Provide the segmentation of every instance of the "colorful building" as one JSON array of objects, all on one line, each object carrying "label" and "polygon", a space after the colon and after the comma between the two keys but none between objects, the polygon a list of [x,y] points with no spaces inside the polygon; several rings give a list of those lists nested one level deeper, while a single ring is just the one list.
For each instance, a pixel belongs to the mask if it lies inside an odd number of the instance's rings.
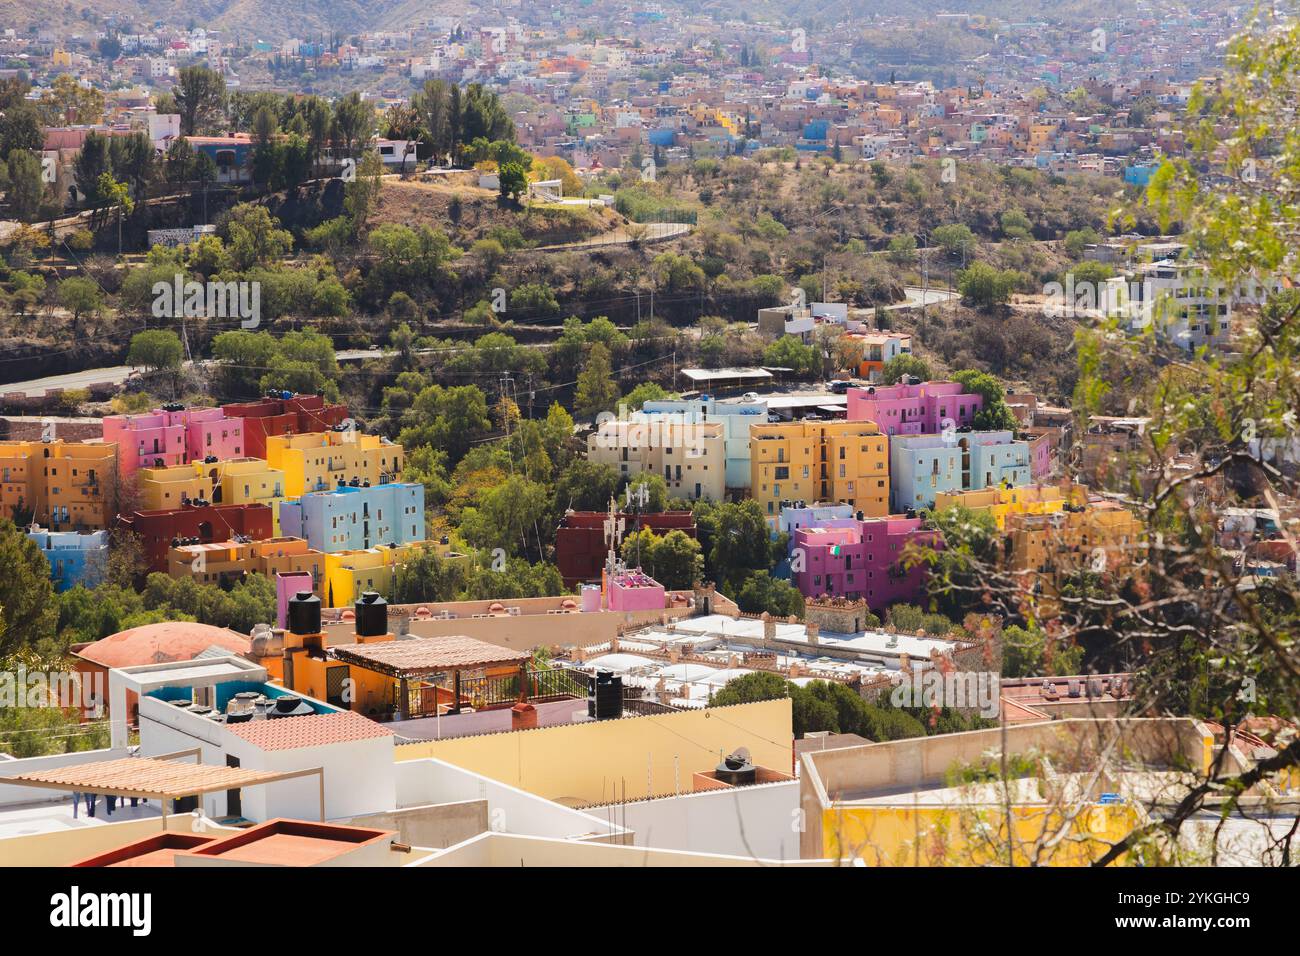
[{"label": "colorful building", "polygon": [[[567,512],[556,530],[555,561],[566,587],[572,587],[580,583],[600,580],[609,548],[605,525],[608,515],[603,512]],[[693,513],[688,510],[640,514],[620,513],[617,518],[623,522],[625,536],[639,529],[648,529],[659,537],[678,529],[693,539],[697,537],[697,528]]]},{"label": "colorful building", "polygon": [[425,550],[430,550],[446,559],[463,557],[451,551],[447,545],[431,541],[413,541],[391,547],[383,546],[324,554],[324,578],[320,595],[325,607],[350,607],[365,591],[373,591],[392,598],[397,572],[408,562]]},{"label": "colorful building", "polygon": [[295,498],[308,493],[330,490],[342,484],[361,483],[376,485],[393,482],[400,478],[403,460],[403,447],[378,436],[361,434],[353,430],[332,430],[300,434],[270,436],[266,442],[266,461],[271,468],[284,472],[284,497]]},{"label": "colorful building", "polygon": [[727,463],[724,425],[718,421],[692,421],[684,415],[637,415],[630,420],[602,422],[595,432],[588,437],[588,460],[610,466],[622,477],[630,478],[642,473],[660,474],[665,478],[670,496],[717,501],[725,497]]},{"label": "colorful building", "polygon": [[925,528],[919,518],[891,516],[863,520],[835,519],[795,530],[791,544],[792,580],[803,595],[811,598],[823,595],[865,600],[870,609],[879,609],[898,602],[919,603],[924,597],[928,569],[922,562],[911,566],[904,560],[909,548],[943,547],[938,532]]},{"label": "colorful building", "polygon": [[117,444],[101,442],[68,442],[57,440],[0,441],[0,512],[20,524],[37,523],[52,530],[106,530],[111,519],[116,477]]},{"label": "colorful building", "polygon": [[817,504],[809,505],[804,502],[796,502],[781,508],[777,524],[777,531],[793,536],[794,532],[803,527],[814,526],[836,519],[853,519],[855,510],[849,504]]},{"label": "colorful building", "polygon": [[68,532],[54,532],[36,529],[28,533],[29,539],[37,543],[50,564],[50,574],[56,592],[62,592],[77,585],[92,588],[103,582],[107,568],[108,550],[108,532],[103,530],[88,533]]},{"label": "colorful building", "polygon": [[889,440],[873,421],[828,422],[803,421],[787,423],[753,425],[751,429],[752,482],[751,493],[773,525],[784,504],[793,501],[835,502],[849,505],[866,516],[879,517],[889,514]]},{"label": "colorful building", "polygon": [[305,574],[310,576],[312,583],[311,589],[319,595],[324,576],[324,554],[309,547],[308,542],[297,538],[275,537],[256,541],[229,540],[217,542],[177,545],[169,549],[167,574],[175,578],[191,578],[200,583],[224,586],[238,582],[249,574],[263,574],[275,581],[276,574]]},{"label": "colorful building", "polygon": [[243,419],[245,426],[245,454],[250,457],[267,459],[267,437],[323,432],[343,423],[349,417],[346,406],[326,403],[322,396],[294,395],[288,392],[274,391],[266,398],[255,402],[227,404],[221,408],[227,417]]},{"label": "colorful building", "polygon": [[[166,509],[138,511],[118,518],[118,527],[140,536],[144,555],[149,571],[167,572],[169,568],[169,549],[183,543],[198,544],[226,541],[237,536],[254,540],[273,538],[273,519],[270,507],[263,504],[229,505],[192,504]],[[180,539],[195,539],[187,542]]]},{"label": "colorful building", "polygon": [[179,404],[171,404],[145,414],[108,416],[103,419],[103,440],[117,443],[120,449],[119,465],[122,476],[130,476],[140,469],[166,469],[213,457],[220,459],[241,457],[247,453],[242,419],[229,417],[221,408],[187,408]]},{"label": "colorful building", "polygon": [[1144,525],[1134,513],[1116,502],[1095,499],[1083,505],[1069,504],[1061,511],[1044,514],[1010,514],[1006,520],[1006,565],[1025,591],[1045,596],[1054,596],[1069,578],[1082,572],[1106,575],[1127,574],[1143,553]]},{"label": "colorful building", "polygon": [[911,334],[888,332],[862,332],[860,333],[846,333],[842,338],[847,342],[857,345],[861,348],[861,355],[854,372],[860,377],[874,383],[880,381],[885,364],[898,356],[911,354],[912,348]]},{"label": "colorful building", "polygon": [[1000,531],[1005,530],[1008,516],[1015,514],[1049,514],[1062,511],[1068,503],[1081,504],[1087,501],[1087,489],[1079,486],[1064,489],[1056,486],[1035,484],[1018,487],[998,487],[956,492],[941,492],[935,495],[934,508],[936,512],[958,506],[992,515]]},{"label": "colorful building", "polygon": [[897,512],[933,507],[938,494],[1001,486],[1027,485],[1031,479],[1030,451],[1027,443],[1013,440],[1011,432],[950,432],[942,434],[896,436],[891,440],[890,471],[893,510]]},{"label": "colorful building", "polygon": [[959,382],[934,381],[918,384],[902,384],[848,389],[847,417],[849,421],[873,421],[888,436],[932,434],[942,431],[946,420],[956,427],[971,425],[983,402],[982,395],[966,393]]},{"label": "colorful building", "polygon": [[417,483],[389,483],[372,486],[358,485],[342,485],[330,491],[309,492],[297,500],[281,502],[280,507],[280,526],[284,535],[307,540],[312,548],[327,553],[362,550],[384,545],[399,545],[424,540],[425,533],[424,485]]},{"label": "colorful building", "polygon": [[750,441],[749,428],[753,423],[767,421],[767,404],[765,400],[749,401],[720,402],[711,397],[692,400],[670,399],[645,402],[640,413],[647,417],[660,414],[683,415],[690,421],[704,422],[715,421],[722,424],[725,456],[725,485],[727,489],[747,490],[751,479]]}]

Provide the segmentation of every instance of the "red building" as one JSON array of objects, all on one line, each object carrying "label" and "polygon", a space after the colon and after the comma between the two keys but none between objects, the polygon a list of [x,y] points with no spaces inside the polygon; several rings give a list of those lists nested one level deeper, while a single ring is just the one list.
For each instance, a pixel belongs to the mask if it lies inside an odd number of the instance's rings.
[{"label": "red building", "polygon": [[273,537],[273,515],[270,506],[262,504],[222,505],[197,505],[189,504],[178,508],[135,512],[131,515],[118,517],[118,527],[138,534],[141,538],[143,553],[151,572],[166,572],[168,568],[168,551],[178,539],[194,538],[198,544],[229,540],[240,534],[254,541]]},{"label": "red building", "polygon": [[266,436],[326,431],[348,418],[348,411],[345,405],[328,405],[322,396],[291,395],[285,392],[253,402],[223,405],[223,411],[228,418],[244,418],[245,442],[244,456],[266,459]]},{"label": "red building", "polygon": [[[563,518],[556,534],[556,563],[567,588],[580,583],[600,580],[608,549],[604,527],[608,514],[603,512],[569,512]],[[619,514],[625,523],[624,536],[631,534],[639,527],[648,529],[661,536],[672,530],[680,530],[692,538],[697,538],[697,529],[693,513],[688,510],[643,514],[639,517],[629,513]]]}]

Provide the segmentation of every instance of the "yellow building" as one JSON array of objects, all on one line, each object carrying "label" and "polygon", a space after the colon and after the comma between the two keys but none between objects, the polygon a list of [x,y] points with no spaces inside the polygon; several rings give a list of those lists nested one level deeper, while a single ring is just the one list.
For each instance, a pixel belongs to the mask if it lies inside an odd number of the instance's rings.
[{"label": "yellow building", "polygon": [[364,591],[375,591],[386,597],[392,596],[394,579],[397,569],[425,549],[430,549],[445,559],[454,555],[449,546],[435,541],[419,541],[393,547],[381,547],[324,554],[324,580],[320,592],[324,607],[350,607]]},{"label": "yellow building", "polygon": [[137,471],[137,479],[141,495],[141,510],[155,510],[178,508],[184,501],[197,499],[212,500],[213,481],[203,469],[195,464],[186,464],[166,467],[142,468]]},{"label": "yellow building", "polygon": [[1072,575],[1084,571],[1102,574],[1125,573],[1143,553],[1144,525],[1132,511],[1112,501],[1094,501],[1052,514],[1012,514],[1007,517],[1007,568],[1022,579],[1022,587],[1034,593],[1052,595]]},{"label": "yellow building", "polygon": [[993,516],[999,530],[1005,530],[1008,516],[1015,514],[1050,514],[1062,511],[1067,503],[1081,505],[1087,502],[1087,489],[1081,486],[1073,486],[1068,491],[1056,486],[1031,485],[1011,488],[997,487],[965,491],[936,493],[934,511],[940,511],[959,506],[977,512],[987,512]]},{"label": "yellow building", "polygon": [[0,505],[6,517],[21,519],[20,524],[34,521],[53,530],[106,530],[111,519],[117,470],[117,444],[98,442],[67,442],[57,439],[49,441],[0,441]]},{"label": "yellow building", "polygon": [[284,473],[284,497],[296,498],[308,492],[336,488],[340,482],[350,483],[354,478],[373,485],[399,481],[404,457],[402,447],[380,437],[346,430],[290,435],[267,436],[267,464]]},{"label": "yellow building", "polygon": [[726,445],[724,424],[718,421],[696,422],[667,413],[650,416],[635,416],[630,420],[604,421],[588,439],[588,460],[611,467],[623,477],[632,477],[642,472],[662,475],[667,483],[669,496],[691,499],[723,500],[726,488]]},{"label": "yellow building", "polygon": [[782,501],[836,502],[848,504],[868,517],[889,516],[889,462],[888,439],[873,422],[809,422],[751,425],[751,494],[766,514],[774,519],[779,514]]},{"label": "yellow building", "polygon": [[1206,725],[1186,718],[1070,718],[806,753],[800,756],[801,857],[863,860],[869,866],[930,865],[1018,865],[1075,866],[1091,864],[1132,831],[1159,814],[1159,803],[1182,785],[1170,782],[1178,773],[1194,779],[1213,765],[1213,739]]},{"label": "yellow building", "polygon": [[139,469],[138,478],[143,510],[178,508],[183,501],[202,498],[216,504],[265,504],[272,508],[275,534],[279,533],[279,503],[284,500],[285,477],[283,472],[269,466],[265,460],[253,458],[239,458],[212,462],[200,461],[167,467]]}]

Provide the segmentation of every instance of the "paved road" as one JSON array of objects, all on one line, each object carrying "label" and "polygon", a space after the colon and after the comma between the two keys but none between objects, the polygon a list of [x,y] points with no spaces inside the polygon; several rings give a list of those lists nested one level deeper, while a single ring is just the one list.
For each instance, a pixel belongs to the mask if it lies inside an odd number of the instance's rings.
[{"label": "paved road", "polygon": [[[97,384],[122,384],[141,370],[134,367],[126,365],[93,369],[8,384],[0,385],[0,393],[20,393],[30,396],[43,396],[46,391],[58,389],[66,390],[84,388]],[[380,350],[344,350],[336,353],[336,359],[340,362],[362,361],[393,353]],[[187,368],[194,363],[186,363]],[[211,364],[205,361],[202,365]]]},{"label": "paved road", "polygon": [[883,307],[886,311],[908,308],[914,308],[923,305],[936,305],[957,299],[961,296],[956,292],[951,292],[943,288],[930,288],[926,291],[919,287],[905,287],[906,300],[902,302]]}]

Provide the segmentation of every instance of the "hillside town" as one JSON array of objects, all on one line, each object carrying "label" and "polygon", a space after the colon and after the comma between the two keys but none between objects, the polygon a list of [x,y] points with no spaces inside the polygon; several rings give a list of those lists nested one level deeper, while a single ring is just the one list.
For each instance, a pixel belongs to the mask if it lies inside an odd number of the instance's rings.
[{"label": "hillside town", "polygon": [[[147,878],[158,867],[672,867],[965,869],[1218,867],[1231,874],[1294,866],[1300,772],[1296,630],[1300,617],[1300,254],[1295,117],[1300,19],[1235,7],[1121,2],[1112,13],[872,12],[828,2],[806,19],[613,1],[394,14],[384,3],[346,30],[318,18],[231,24],[225,8],[179,21],[68,11],[0,31],[0,867],[131,869],[121,886],[166,896],[200,884]],[[1134,908],[1097,877],[1097,925],[1153,912],[1179,926],[1248,928],[1264,897]],[[53,926],[98,926],[60,876],[36,906]]]}]

